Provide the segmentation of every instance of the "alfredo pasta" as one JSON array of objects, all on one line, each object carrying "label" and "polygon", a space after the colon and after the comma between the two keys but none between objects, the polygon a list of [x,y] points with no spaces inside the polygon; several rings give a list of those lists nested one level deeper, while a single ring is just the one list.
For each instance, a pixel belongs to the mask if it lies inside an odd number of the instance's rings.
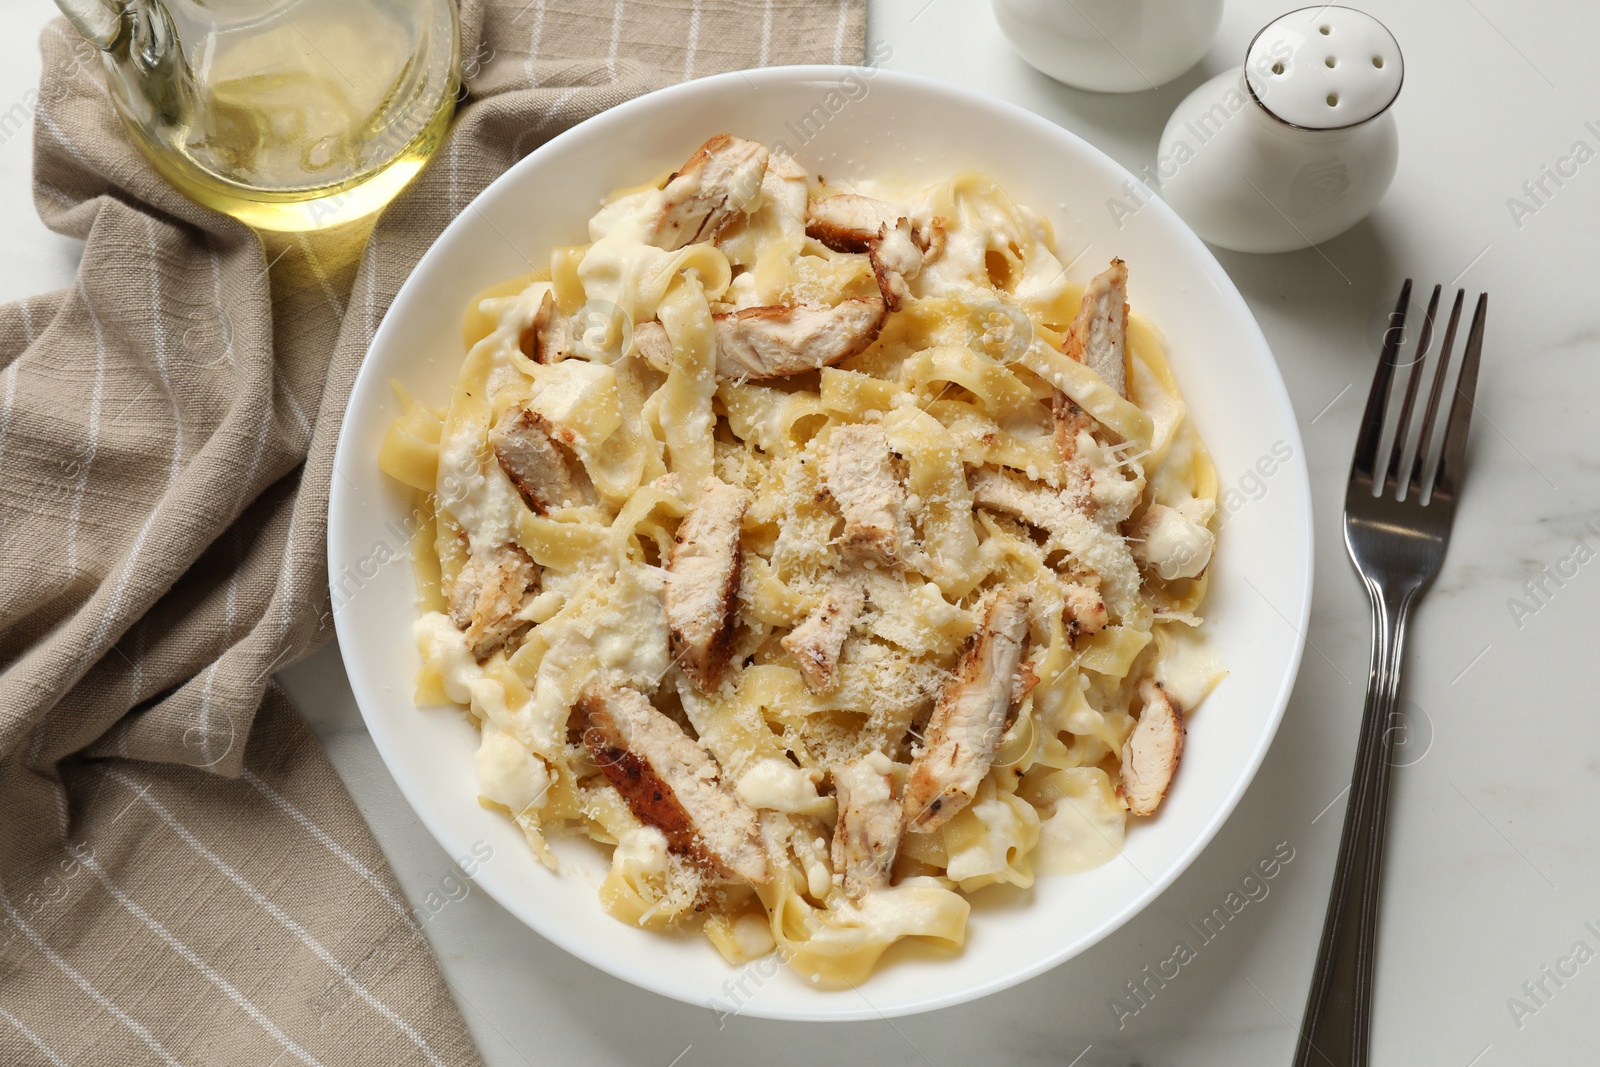
[{"label": "alfredo pasta", "polygon": [[1101,864],[1121,847],[1127,818],[1155,813],[1181,760],[1185,716],[1213,684],[1195,637],[1212,544],[1217,481],[1150,327],[1126,308],[1127,267],[1118,260],[1086,285],[1069,281],[1044,220],[971,173],[921,190],[865,182],[840,190],[750,141],[718,136],[673,175],[615,195],[589,223],[589,244],[554,250],[548,271],[497,287],[468,310],[468,355],[446,410],[410,400],[383,444],[381,466],[424,496],[415,556],[422,603],[418,703],[458,703],[482,729],[477,765],[482,802],[505,811],[550,866],[549,834],[575,830],[612,849],[600,903],[616,919],[654,929],[695,926],[734,964],[774,951],[815,982],[857,983],[898,938],[962,944],[972,890]]}]

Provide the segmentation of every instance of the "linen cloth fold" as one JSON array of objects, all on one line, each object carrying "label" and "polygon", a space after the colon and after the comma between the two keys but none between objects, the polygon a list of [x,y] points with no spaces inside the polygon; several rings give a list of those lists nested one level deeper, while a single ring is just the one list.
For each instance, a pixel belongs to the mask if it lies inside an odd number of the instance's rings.
[{"label": "linen cloth fold", "polygon": [[43,31],[44,77],[33,108],[36,208],[50,228],[86,241],[74,286],[0,309],[0,1064],[468,1064],[481,1062],[415,916],[349,794],[271,676],[332,636],[324,535],[335,440],[354,375],[388,303],[429,243],[497,174],[556,133],[620,101],[688,77],[780,62],[861,62],[865,0],[462,0],[464,101],[445,147],[380,218],[318,235],[261,237],[170,189],[136,152],[112,110],[94,53],[59,19]]}]

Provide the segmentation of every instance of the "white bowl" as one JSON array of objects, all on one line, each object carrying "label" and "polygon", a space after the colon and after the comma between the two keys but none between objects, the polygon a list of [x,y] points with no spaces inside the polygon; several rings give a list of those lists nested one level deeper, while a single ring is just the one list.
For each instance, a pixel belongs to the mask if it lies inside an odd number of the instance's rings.
[{"label": "white bowl", "polygon": [[[616,107],[548,142],[504,174],[447,228],[407,280],[379,328],[355,385],[339,442],[330,506],[329,565],[337,596],[336,628],[352,687],[375,743],[407,799],[446,851],[477,867],[477,884],[546,939],[619,978],[689,1003],[777,1019],[843,1020],[922,1012],[1001,990],[1072,958],[1136,914],[1187,867],[1235,807],[1274,736],[1298,666],[1309,609],[1312,553],[1308,480],[1294,414],[1266,342],[1238,292],[1204,245],[1158,200],[1115,223],[1107,199],[1125,199],[1129,173],[1076,136],[1022,109],[941,83],[900,74],[818,66],[733,73],[676,86]],[[461,362],[461,315],[474,293],[545,261],[549,247],[585,240],[584,222],[612,187],[635,184],[680,162],[709,135],[725,131],[786,145],[808,169],[834,180],[882,173],[932,181],[963,168],[980,168],[1053,222],[1064,261],[1085,280],[1116,254],[1129,262],[1131,303],[1164,331],[1177,378],[1216,460],[1226,497],[1206,616],[1217,656],[1232,672],[1193,717],[1183,766],[1158,818],[1132,825],[1123,856],[1089,873],[1041,878],[1030,892],[986,890],[975,898],[965,949],[954,955],[898,946],[859,990],[819,990],[769,959],[747,965],[748,978],[727,966],[703,938],[664,936],[632,928],[603,914],[595,893],[607,863],[600,850],[577,840],[562,848],[563,874],[540,867],[510,821],[477,805],[474,729],[458,709],[412,706],[414,587],[407,556],[410,492],[380,473],[374,459],[386,426],[399,411],[388,382],[397,379],[423,398],[445,398]]]}]

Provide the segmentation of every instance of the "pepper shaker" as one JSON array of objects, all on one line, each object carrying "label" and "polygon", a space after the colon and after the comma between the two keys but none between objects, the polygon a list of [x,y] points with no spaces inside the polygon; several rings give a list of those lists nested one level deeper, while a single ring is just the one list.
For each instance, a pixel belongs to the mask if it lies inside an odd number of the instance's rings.
[{"label": "pepper shaker", "polygon": [[1207,242],[1241,252],[1283,252],[1318,244],[1346,231],[1371,212],[1392,182],[1398,161],[1397,129],[1389,109],[1403,84],[1403,59],[1396,40],[1383,24],[1369,14],[1349,7],[1321,6],[1292,11],[1267,25],[1250,44],[1243,70],[1222,74],[1199,87],[1174,110],[1161,139],[1156,166],[1163,198]]},{"label": "pepper shaker", "polygon": [[1206,53],[1220,23],[1225,0],[992,0],[996,20],[1014,48],[1031,65],[1052,78],[1074,87],[1104,92],[1130,92],[1152,89],[1187,71]]}]

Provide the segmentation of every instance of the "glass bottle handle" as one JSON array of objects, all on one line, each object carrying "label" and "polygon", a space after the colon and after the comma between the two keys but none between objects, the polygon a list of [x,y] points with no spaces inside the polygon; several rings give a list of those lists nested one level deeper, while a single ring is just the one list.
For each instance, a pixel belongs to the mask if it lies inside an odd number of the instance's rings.
[{"label": "glass bottle handle", "polygon": [[121,7],[110,0],[56,0],[56,4],[65,17],[86,41],[102,50],[111,50],[123,32],[123,19]]}]

